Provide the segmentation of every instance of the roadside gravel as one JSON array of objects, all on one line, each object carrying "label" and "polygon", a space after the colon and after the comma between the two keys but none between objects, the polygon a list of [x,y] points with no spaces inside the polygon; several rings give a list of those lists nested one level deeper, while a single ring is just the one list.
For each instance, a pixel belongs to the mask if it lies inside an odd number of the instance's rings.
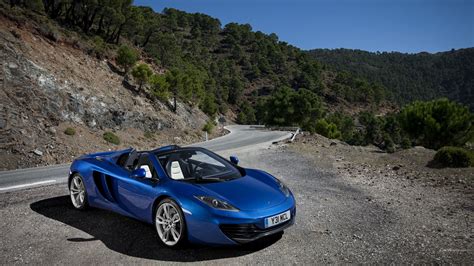
[{"label": "roadside gravel", "polygon": [[297,201],[297,223],[287,230],[281,239],[267,239],[255,245],[236,248],[189,247],[182,250],[170,250],[159,245],[153,227],[134,220],[101,210],[78,212],[69,207],[66,188],[59,186],[52,186],[0,194],[0,233],[0,264],[33,262],[43,264],[126,264],[135,263],[146,264],[168,262],[199,262],[207,264],[288,264],[298,263],[311,264],[334,263],[445,263],[468,264],[473,261],[472,201],[464,194],[401,179],[386,177],[375,178],[371,176],[343,174],[332,157],[301,149],[300,143],[288,145],[273,145],[269,148],[260,146],[221,152],[224,157],[234,153],[240,157],[242,166],[264,169],[284,181],[294,193]]}]

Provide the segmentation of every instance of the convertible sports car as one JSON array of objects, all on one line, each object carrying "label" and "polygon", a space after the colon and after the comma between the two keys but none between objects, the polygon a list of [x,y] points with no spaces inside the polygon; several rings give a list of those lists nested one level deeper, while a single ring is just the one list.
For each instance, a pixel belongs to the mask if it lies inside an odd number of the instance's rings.
[{"label": "convertible sports car", "polygon": [[252,169],[246,169],[239,166],[237,157],[231,156],[229,161],[206,149],[193,147],[182,147],[171,145],[148,151],[137,151],[131,148],[124,150],[83,155],[71,164],[68,185],[73,206],[78,209],[93,207],[106,209],[150,223],[155,225],[159,238],[164,245],[171,247],[177,246],[187,241],[194,243],[217,245],[227,245],[247,243],[268,235],[279,233],[293,224],[295,219],[295,201],[291,192],[281,181],[264,171]]}]

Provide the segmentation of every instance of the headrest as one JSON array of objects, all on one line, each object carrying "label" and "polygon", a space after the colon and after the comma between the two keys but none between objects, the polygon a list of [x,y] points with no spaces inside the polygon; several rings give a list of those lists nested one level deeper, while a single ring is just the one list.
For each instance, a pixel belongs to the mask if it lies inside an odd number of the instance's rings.
[{"label": "headrest", "polygon": [[178,161],[172,161],[171,164],[170,172],[171,178],[176,180],[183,179],[185,179],[184,178],[180,165]]}]

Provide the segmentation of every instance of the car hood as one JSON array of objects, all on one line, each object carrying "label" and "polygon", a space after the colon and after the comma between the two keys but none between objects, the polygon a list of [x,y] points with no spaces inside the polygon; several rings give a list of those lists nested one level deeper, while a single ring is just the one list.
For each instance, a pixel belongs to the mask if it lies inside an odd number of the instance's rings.
[{"label": "car hood", "polygon": [[279,185],[275,181],[270,179],[270,177],[265,177],[265,174],[256,173],[258,177],[247,175],[230,181],[211,183],[205,183],[195,184],[210,196],[214,195],[220,199],[224,200],[233,206],[241,210],[260,210],[273,207],[285,201],[286,197],[283,192],[279,189]]}]

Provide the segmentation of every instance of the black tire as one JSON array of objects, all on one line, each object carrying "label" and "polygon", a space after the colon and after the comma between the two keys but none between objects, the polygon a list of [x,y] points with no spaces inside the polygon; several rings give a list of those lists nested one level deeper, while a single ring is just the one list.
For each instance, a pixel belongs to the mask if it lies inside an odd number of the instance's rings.
[{"label": "black tire", "polygon": [[[171,248],[177,248],[182,247],[186,244],[187,240],[187,229],[186,224],[183,213],[179,205],[173,200],[169,198],[165,198],[159,202],[156,207],[154,213],[154,222],[158,237],[162,245]],[[165,242],[163,239],[163,231],[160,232],[160,228],[162,231],[164,225],[160,225],[157,221],[159,212],[161,212],[160,208],[164,208],[165,204],[167,206],[171,205],[177,212],[172,215],[173,217],[175,214],[179,215],[180,224],[179,228],[173,227],[176,231],[180,232],[179,233],[179,238],[176,240],[174,238],[174,234],[170,233],[173,238],[173,242],[176,241],[175,243]],[[160,213],[160,217],[161,215],[163,213]],[[173,229],[168,229],[171,230]]]},{"label": "black tire", "polygon": [[[87,191],[85,187],[83,177],[78,174],[77,173],[72,176],[70,181],[69,184],[69,190],[71,202],[74,208],[78,210],[85,210],[89,208]],[[82,184],[83,194],[83,200],[81,201],[80,202],[78,198],[75,197],[79,194],[76,193],[82,193],[76,191],[82,190],[77,188],[77,183],[76,185],[75,180],[80,180],[80,184]]]}]

